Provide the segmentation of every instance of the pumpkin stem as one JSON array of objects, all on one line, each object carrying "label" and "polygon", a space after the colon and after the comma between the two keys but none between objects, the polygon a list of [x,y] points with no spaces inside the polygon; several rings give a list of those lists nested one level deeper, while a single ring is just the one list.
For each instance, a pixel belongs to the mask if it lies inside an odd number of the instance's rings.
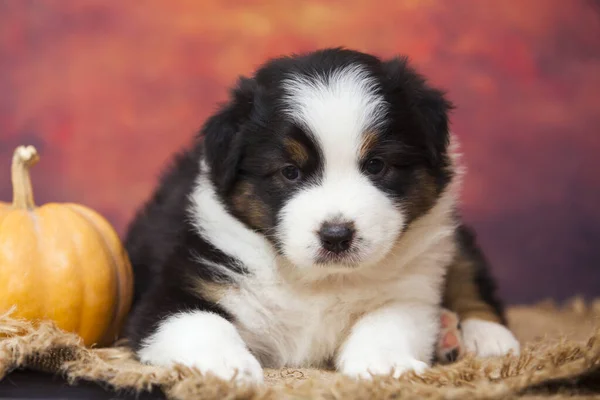
[{"label": "pumpkin stem", "polygon": [[13,202],[12,207],[20,209],[31,209],[35,208],[32,186],[30,176],[29,169],[39,161],[39,157],[36,149],[32,146],[19,146],[15,151],[13,156],[11,169],[13,190]]}]

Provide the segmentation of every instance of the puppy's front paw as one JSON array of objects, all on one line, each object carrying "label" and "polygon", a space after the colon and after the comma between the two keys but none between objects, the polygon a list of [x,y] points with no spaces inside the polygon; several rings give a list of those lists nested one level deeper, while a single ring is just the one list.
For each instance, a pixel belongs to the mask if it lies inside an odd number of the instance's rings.
[{"label": "puppy's front paw", "polygon": [[153,335],[146,339],[138,353],[140,360],[145,363],[163,366],[170,366],[174,364],[180,364],[198,369],[202,373],[214,375],[225,380],[230,380],[235,377],[236,381],[253,384],[263,382],[264,377],[260,363],[250,352],[232,324],[215,314],[203,312],[192,312],[179,314],[171,316],[164,321]]},{"label": "puppy's front paw", "polygon": [[259,362],[246,348],[234,346],[217,348],[218,347],[205,347],[196,345],[194,348],[190,348],[188,356],[169,359],[141,353],[141,361],[156,365],[164,365],[168,366],[177,363],[198,369],[202,374],[212,374],[224,380],[230,380],[235,377],[235,380],[242,383],[263,383],[263,371]]},{"label": "puppy's front paw", "polygon": [[214,349],[206,351],[190,364],[190,366],[196,367],[201,373],[211,373],[223,379],[229,380],[235,377],[238,382],[253,383],[263,383],[263,371],[260,364],[254,356],[245,348],[238,349],[229,349],[225,352]]},{"label": "puppy's front paw", "polygon": [[507,354],[512,351],[513,355],[518,355],[520,351],[520,344],[510,330],[501,324],[477,319],[467,319],[461,323],[464,345],[467,351],[473,353],[479,357],[487,357],[502,356]]},{"label": "puppy's front paw", "polygon": [[381,353],[381,354],[368,357],[361,359],[346,360],[342,362],[339,369],[343,374],[355,378],[370,379],[375,375],[391,375],[396,379],[405,373],[411,371],[420,374],[428,368],[428,364],[410,357],[402,356],[394,356],[393,354]]}]

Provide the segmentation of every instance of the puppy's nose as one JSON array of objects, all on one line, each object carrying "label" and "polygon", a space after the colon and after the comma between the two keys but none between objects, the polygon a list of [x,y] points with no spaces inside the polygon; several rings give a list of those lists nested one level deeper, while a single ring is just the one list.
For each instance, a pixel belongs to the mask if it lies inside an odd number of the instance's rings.
[{"label": "puppy's nose", "polygon": [[327,250],[336,253],[340,253],[349,249],[354,236],[355,230],[351,223],[324,223],[318,233],[321,241],[322,247]]}]

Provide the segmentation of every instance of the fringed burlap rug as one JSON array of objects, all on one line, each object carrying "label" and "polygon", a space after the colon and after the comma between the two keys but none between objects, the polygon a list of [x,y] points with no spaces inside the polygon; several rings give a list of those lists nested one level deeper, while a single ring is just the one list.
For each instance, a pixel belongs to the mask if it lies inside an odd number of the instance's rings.
[{"label": "fringed burlap rug", "polygon": [[12,319],[7,315],[0,316],[0,380],[16,368],[29,368],[61,374],[73,385],[80,380],[90,380],[119,389],[139,391],[148,390],[162,390],[168,398],[181,399],[393,399],[401,398],[492,399],[520,397],[530,398],[597,397],[600,393],[600,299],[589,305],[579,299],[560,307],[548,303],[525,307],[512,307],[508,312],[511,327],[524,345],[521,357],[484,360],[466,358],[448,366],[436,366],[420,377],[410,374],[395,380],[387,377],[358,382],[328,371],[297,369],[267,370],[265,388],[249,388],[236,386],[182,367],[167,369],[140,365],[125,348],[85,349],[76,336],[62,332],[49,323],[43,323],[35,327],[26,322]]}]

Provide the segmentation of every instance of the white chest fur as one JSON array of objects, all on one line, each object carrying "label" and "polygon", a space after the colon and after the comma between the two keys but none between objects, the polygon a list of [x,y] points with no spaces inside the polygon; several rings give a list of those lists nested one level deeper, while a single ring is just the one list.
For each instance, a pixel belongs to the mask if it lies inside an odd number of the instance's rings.
[{"label": "white chest fur", "polygon": [[363,315],[391,302],[424,305],[436,305],[440,300],[443,276],[454,250],[454,242],[447,237],[436,242],[436,247],[426,254],[422,254],[401,268],[393,270],[394,259],[368,271],[352,273],[318,284],[293,285],[280,278],[258,280],[250,278],[239,282],[239,286],[230,290],[220,301],[220,305],[234,315],[238,331],[250,349],[266,367],[321,365],[331,359],[342,344],[354,322]]},{"label": "white chest fur", "polygon": [[330,295],[321,295],[296,292],[292,289],[274,284],[267,287],[262,285],[233,291],[223,299],[222,305],[235,315],[238,331],[250,349],[254,353],[264,366],[272,367],[310,365],[318,365],[325,361],[334,352],[340,336],[349,324],[352,313],[358,311],[357,304],[347,299]]}]

